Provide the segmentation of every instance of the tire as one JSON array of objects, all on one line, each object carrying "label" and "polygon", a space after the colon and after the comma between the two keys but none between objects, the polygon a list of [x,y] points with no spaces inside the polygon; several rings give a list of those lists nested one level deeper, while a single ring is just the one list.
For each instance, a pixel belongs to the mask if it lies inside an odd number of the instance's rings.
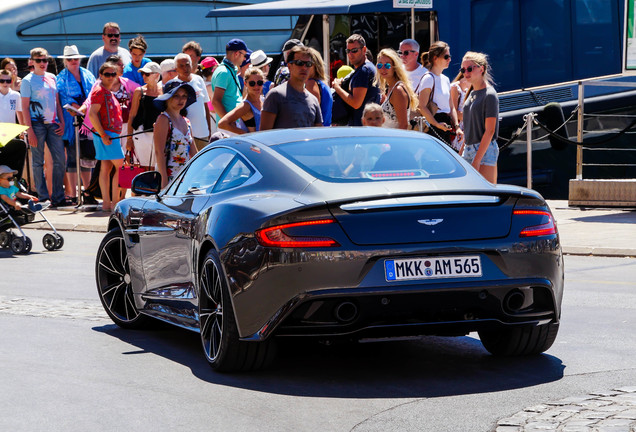
[{"label": "tire", "polygon": [[46,250],[52,251],[56,249],[56,239],[54,235],[49,233],[48,233],[43,236],[42,243]]},{"label": "tire", "polygon": [[272,341],[256,342],[246,342],[240,341],[228,288],[216,251],[210,251],[206,256],[201,267],[199,278],[200,295],[199,300],[199,312],[200,334],[203,350],[206,358],[212,368],[218,371],[223,372],[258,370],[268,366],[274,358],[274,347]]},{"label": "tire", "polygon": [[31,240],[27,237],[15,236],[10,241],[10,248],[14,254],[27,254],[30,252],[32,245]]},{"label": "tire", "polygon": [[56,239],[55,248],[57,250],[61,249],[62,248],[64,244],[64,240],[62,236],[60,235],[58,235]]},{"label": "tire", "polygon": [[119,229],[115,228],[108,232],[98,248],[95,271],[97,288],[99,297],[106,312],[115,324],[123,328],[136,329],[145,327],[148,323],[150,318],[140,313],[135,304],[130,275],[127,248],[123,235]]},{"label": "tire", "polygon": [[544,352],[550,348],[556,338],[559,327],[559,323],[548,323],[550,324],[517,326],[495,330],[487,330],[479,331],[479,336],[484,347],[492,354],[496,356],[522,356],[539,354]]},{"label": "tire", "polygon": [[5,248],[9,247],[10,240],[11,236],[10,235],[7,231],[2,231],[4,232],[0,232],[0,248]]}]

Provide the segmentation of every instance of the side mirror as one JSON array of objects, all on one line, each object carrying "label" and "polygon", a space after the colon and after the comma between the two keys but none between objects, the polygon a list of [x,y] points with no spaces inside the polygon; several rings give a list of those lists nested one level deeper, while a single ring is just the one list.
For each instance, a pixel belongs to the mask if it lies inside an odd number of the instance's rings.
[{"label": "side mirror", "polygon": [[161,188],[161,184],[162,180],[161,175],[158,171],[148,171],[137,175],[133,178],[132,183],[131,189],[134,194],[141,195],[156,195],[160,192]]}]

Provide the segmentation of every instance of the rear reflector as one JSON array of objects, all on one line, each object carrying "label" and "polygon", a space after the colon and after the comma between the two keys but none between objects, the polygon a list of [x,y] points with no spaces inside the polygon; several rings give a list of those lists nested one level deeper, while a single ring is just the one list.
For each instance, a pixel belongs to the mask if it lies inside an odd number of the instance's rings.
[{"label": "rear reflector", "polygon": [[259,242],[264,246],[277,247],[297,248],[308,247],[334,247],[341,246],[334,240],[327,237],[299,236],[292,236],[284,232],[284,230],[297,227],[321,225],[334,223],[334,219],[325,219],[323,220],[317,220],[291,223],[273,226],[256,231],[256,235]]},{"label": "rear reflector", "polygon": [[547,220],[547,222],[539,225],[529,226],[522,229],[519,235],[521,237],[531,237],[553,235],[557,233],[557,229],[552,215],[550,212],[541,210],[514,210],[512,214],[520,216],[541,216],[542,220]]}]

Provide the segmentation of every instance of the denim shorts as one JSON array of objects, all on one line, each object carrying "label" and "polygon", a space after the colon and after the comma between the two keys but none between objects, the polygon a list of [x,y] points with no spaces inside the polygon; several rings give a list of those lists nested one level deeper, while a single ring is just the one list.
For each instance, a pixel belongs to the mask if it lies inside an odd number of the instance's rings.
[{"label": "denim shorts", "polygon": [[[498,145],[496,141],[492,141],[489,146],[481,160],[481,165],[490,166],[496,166],[499,153],[499,149]],[[464,149],[463,157],[467,162],[472,163],[476,154],[478,150],[479,144],[475,144],[473,145],[466,145]]]}]

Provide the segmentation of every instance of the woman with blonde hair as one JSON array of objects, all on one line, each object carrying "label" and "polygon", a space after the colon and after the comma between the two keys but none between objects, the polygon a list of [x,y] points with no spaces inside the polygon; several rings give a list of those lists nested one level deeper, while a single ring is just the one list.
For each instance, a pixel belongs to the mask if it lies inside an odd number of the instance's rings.
[{"label": "woman with blonde hair", "polygon": [[315,96],[316,96],[320,104],[323,121],[323,126],[330,126],[331,124],[333,103],[333,97],[330,88],[326,83],[328,80],[325,74],[325,65],[321,55],[318,51],[310,47],[309,52],[313,65],[310,69],[310,76],[306,83],[306,89]]},{"label": "woman with blonde hair", "polygon": [[409,125],[409,110],[417,107],[418,101],[416,96],[413,91],[405,68],[402,61],[394,49],[382,49],[378,54],[376,67],[377,71],[376,76],[376,81],[381,89],[384,93],[384,100],[381,106],[386,120],[383,127],[406,129]]},{"label": "woman with blonde hair", "polygon": [[255,67],[251,67],[246,70],[244,77],[244,101],[238,105],[219,120],[218,128],[236,134],[243,134],[260,130],[260,121],[262,106],[262,96],[263,86],[266,78],[261,69]]},{"label": "woman with blonde hair", "polygon": [[[449,45],[442,41],[437,41],[430,46],[428,52],[423,53],[421,57],[422,64],[429,70],[422,78],[420,83],[419,104],[420,112],[431,126],[429,133],[450,145],[451,141],[451,133],[462,134],[459,124],[455,107],[451,104],[450,81],[442,72],[449,67],[451,58]],[[431,112],[431,107],[437,107],[433,109],[436,113]]]},{"label": "woman with blonde hair", "polygon": [[467,52],[462,59],[461,71],[471,86],[468,91],[464,105],[465,148],[463,157],[489,181],[493,183],[497,183],[497,162],[499,150],[496,140],[498,133],[499,101],[497,94],[494,88],[487,57],[485,54],[474,52]]}]

